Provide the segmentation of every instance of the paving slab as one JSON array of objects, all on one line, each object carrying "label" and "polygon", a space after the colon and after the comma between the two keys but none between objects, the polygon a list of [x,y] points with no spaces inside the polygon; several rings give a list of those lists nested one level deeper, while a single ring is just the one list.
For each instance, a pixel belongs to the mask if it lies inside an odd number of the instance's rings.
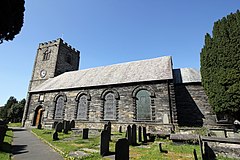
[{"label": "paving slab", "polygon": [[24,128],[16,127],[12,127],[14,135],[12,146],[13,151],[12,149],[13,154],[12,159],[15,160],[64,160],[64,159],[60,154],[55,151],[50,147],[39,139],[28,130]]}]

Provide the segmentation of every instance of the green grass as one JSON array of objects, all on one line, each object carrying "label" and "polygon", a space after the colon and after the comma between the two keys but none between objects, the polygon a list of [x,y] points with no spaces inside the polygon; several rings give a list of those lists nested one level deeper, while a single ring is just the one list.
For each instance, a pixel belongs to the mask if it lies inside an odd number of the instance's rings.
[{"label": "green grass", "polygon": [[6,135],[4,139],[4,142],[1,148],[0,149],[0,159],[3,160],[10,160],[11,156],[10,158],[12,152],[11,149],[11,145],[13,137],[13,133],[12,130],[9,129],[6,133]]},{"label": "green grass", "polygon": [[[190,160],[194,159],[193,154],[193,150],[196,149],[199,160],[200,158],[200,149],[198,145],[181,144],[175,144],[168,140],[160,139],[156,139],[155,143],[148,143],[148,145],[143,145],[132,147],[134,146],[130,146],[130,160],[155,160],[159,159],[168,160]],[[53,130],[35,129],[31,130],[39,137],[43,139],[52,145],[56,148],[61,151],[60,153],[64,156],[66,160],[78,160],[75,158],[68,156],[69,152],[72,151],[82,150],[86,148],[94,149],[98,151],[97,153],[92,153],[88,152],[90,155],[81,159],[88,160],[100,160],[107,159],[101,157],[99,153],[100,139],[100,132],[95,134],[90,134],[88,139],[83,140],[81,135],[75,135],[71,132],[68,134],[59,133],[59,141],[53,141],[52,138]],[[111,136],[112,141],[110,143],[110,151],[113,152],[115,151],[115,145],[116,141],[120,138],[124,138],[125,134],[120,134],[117,132],[113,132],[113,136]],[[162,148],[168,151],[168,153],[159,153],[159,142],[163,143]],[[218,157],[217,160],[235,160],[230,158]]]},{"label": "green grass", "polygon": [[7,123],[8,127],[21,127],[23,125],[20,123],[8,123],[8,125]]}]

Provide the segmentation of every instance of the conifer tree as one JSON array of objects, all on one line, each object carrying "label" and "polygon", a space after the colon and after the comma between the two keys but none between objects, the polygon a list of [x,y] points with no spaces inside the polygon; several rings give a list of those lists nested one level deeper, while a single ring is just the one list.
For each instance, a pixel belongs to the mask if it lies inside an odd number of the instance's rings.
[{"label": "conifer tree", "polygon": [[240,14],[239,9],[236,13],[226,16],[214,23],[213,31],[212,32],[212,36],[207,33],[205,37],[205,44],[201,52],[201,69],[202,83],[208,97],[211,105],[216,113],[222,113],[227,114],[239,119],[240,107]]},{"label": "conifer tree", "polygon": [[1,0],[0,3],[0,45],[5,39],[6,41],[13,40],[15,36],[15,35],[19,34],[20,31],[23,25],[24,15],[25,8],[24,7],[25,0]]}]

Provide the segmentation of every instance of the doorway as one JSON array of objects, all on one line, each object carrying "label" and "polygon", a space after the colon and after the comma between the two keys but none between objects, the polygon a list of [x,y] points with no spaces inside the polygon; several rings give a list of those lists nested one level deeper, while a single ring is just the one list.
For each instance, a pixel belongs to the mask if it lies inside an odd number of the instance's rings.
[{"label": "doorway", "polygon": [[35,111],[34,119],[33,124],[33,126],[39,126],[37,125],[42,123],[41,122],[43,111],[44,111],[42,106],[38,106]]}]

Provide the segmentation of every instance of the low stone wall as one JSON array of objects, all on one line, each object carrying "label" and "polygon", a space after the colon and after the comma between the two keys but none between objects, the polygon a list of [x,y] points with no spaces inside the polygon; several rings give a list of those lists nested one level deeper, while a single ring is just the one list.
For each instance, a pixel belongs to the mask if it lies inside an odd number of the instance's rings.
[{"label": "low stone wall", "polygon": [[[122,126],[122,130],[123,132],[127,130],[127,126],[130,125],[136,124],[137,126],[141,126],[146,127],[148,132],[160,131],[171,132],[171,131],[173,127],[172,125],[167,125],[159,123],[143,123],[139,122],[133,123],[117,123],[111,122],[112,130],[114,131],[118,131],[120,126]],[[77,122],[76,120],[76,128],[81,128],[98,129],[102,129],[104,128],[104,124],[106,124],[108,123],[104,121],[102,122]]]}]

